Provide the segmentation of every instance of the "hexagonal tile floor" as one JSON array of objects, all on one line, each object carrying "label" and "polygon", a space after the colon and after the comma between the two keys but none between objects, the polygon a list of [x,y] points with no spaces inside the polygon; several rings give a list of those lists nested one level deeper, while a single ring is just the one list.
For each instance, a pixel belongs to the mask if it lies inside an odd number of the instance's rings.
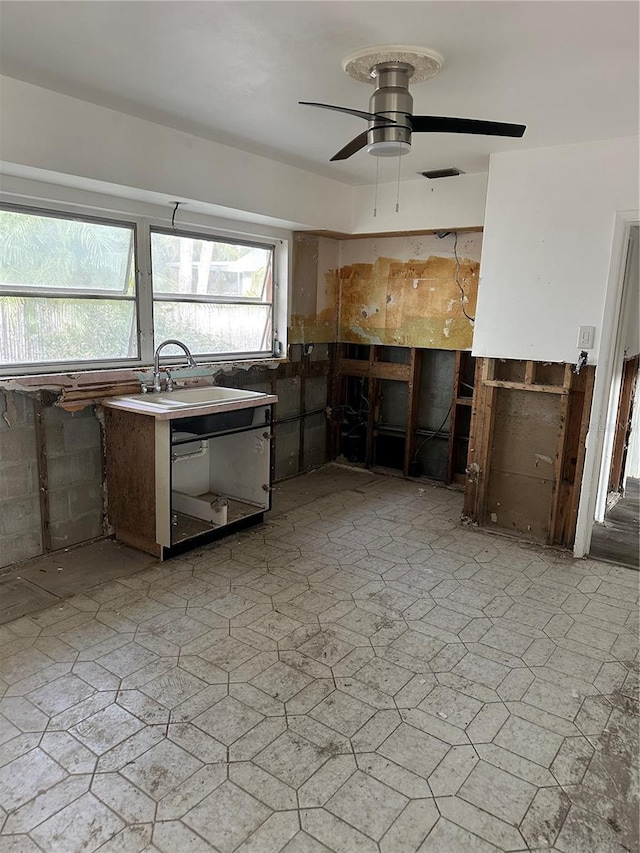
[{"label": "hexagonal tile floor", "polygon": [[493,536],[460,525],[460,492],[369,474],[299,505],[251,530],[118,580],[109,580],[72,599],[0,627],[0,851],[163,853],[389,853],[554,850],[564,853],[601,853],[638,850],[638,575],[632,571]]}]

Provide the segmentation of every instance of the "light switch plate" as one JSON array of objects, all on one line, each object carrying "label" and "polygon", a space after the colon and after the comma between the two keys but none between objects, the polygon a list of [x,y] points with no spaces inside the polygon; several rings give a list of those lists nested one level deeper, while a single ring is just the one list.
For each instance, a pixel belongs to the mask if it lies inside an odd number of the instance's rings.
[{"label": "light switch plate", "polygon": [[593,348],[595,336],[595,326],[579,326],[579,330],[577,343],[577,347],[581,349],[588,349]]}]

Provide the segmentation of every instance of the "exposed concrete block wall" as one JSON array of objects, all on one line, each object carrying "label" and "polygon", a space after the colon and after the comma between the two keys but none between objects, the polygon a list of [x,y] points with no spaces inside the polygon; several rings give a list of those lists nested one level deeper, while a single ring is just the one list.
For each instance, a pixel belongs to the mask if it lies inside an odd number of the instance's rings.
[{"label": "exposed concrete block wall", "polygon": [[55,551],[99,537],[103,532],[103,473],[100,425],[91,407],[73,414],[53,406],[44,407],[44,461],[48,482],[48,516],[49,544],[44,540],[39,491],[38,454],[33,397],[17,392],[0,392],[0,567],[27,560],[50,550]]},{"label": "exposed concrete block wall", "polygon": [[100,425],[91,407],[72,414],[53,406],[45,409],[44,415],[47,462],[51,545],[53,551],[99,537],[103,532],[103,468]]},{"label": "exposed concrete block wall", "polygon": [[42,543],[37,456],[33,403],[31,398],[16,392],[0,393],[0,567],[19,561],[28,559],[42,553]]},{"label": "exposed concrete block wall", "polygon": [[[48,483],[45,505],[48,509],[45,520],[41,518],[37,443],[33,397],[19,392],[0,392],[0,568],[38,556],[44,552],[60,550],[100,537],[104,532],[103,457],[101,427],[92,405],[73,414],[51,403],[43,403],[43,452],[41,464]],[[228,374],[222,370],[213,377],[218,384],[230,384],[279,395],[275,418],[275,477],[278,481],[327,462],[326,421],[327,386],[330,369],[330,352],[327,344],[316,344],[306,356],[299,345],[291,347],[290,362],[273,369],[265,366]]]},{"label": "exposed concrete block wall", "polygon": [[248,376],[240,372],[230,379],[241,387],[262,391],[269,391],[279,397],[275,408],[274,477],[276,482],[320,466],[328,461],[327,448],[327,419],[325,410],[328,403],[328,384],[331,356],[330,345],[325,343],[314,343],[305,354],[302,344],[291,344],[288,365],[282,365],[276,370],[254,368]]}]

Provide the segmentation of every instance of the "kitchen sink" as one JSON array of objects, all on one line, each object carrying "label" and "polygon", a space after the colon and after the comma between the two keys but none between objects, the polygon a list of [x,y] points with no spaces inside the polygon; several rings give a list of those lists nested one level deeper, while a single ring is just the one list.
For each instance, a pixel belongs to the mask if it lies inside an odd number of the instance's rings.
[{"label": "kitchen sink", "polygon": [[249,399],[266,395],[261,393],[231,388],[213,386],[204,388],[181,389],[166,393],[141,395],[146,398],[153,397],[152,402],[157,402],[164,405],[187,404],[191,406],[200,404],[205,405],[221,402]]},{"label": "kitchen sink", "polygon": [[112,398],[104,403],[119,408],[124,408],[156,415],[174,417],[191,410],[205,408],[211,410],[218,406],[223,407],[228,410],[236,402],[244,406],[251,401],[256,401],[256,405],[260,405],[258,401],[269,397],[264,393],[224,387],[213,386],[187,389],[179,389],[171,392],[151,393],[139,394]]}]

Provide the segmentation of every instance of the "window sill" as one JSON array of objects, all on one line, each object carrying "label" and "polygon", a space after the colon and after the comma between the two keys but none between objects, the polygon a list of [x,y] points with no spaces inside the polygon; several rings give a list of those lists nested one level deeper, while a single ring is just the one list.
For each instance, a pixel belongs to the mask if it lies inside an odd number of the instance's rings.
[{"label": "window sill", "polygon": [[[133,368],[70,371],[56,374],[37,374],[0,377],[0,391],[19,391],[25,393],[44,391],[57,395],[56,405],[71,412],[99,402],[106,397],[139,393],[141,381],[151,382],[153,377],[153,366],[141,366]],[[286,357],[276,358],[265,358],[201,363],[195,368],[165,365],[170,368],[175,381],[179,384],[187,381],[190,386],[209,384],[222,374],[237,370],[248,370],[258,367],[273,369],[289,361]]]}]

